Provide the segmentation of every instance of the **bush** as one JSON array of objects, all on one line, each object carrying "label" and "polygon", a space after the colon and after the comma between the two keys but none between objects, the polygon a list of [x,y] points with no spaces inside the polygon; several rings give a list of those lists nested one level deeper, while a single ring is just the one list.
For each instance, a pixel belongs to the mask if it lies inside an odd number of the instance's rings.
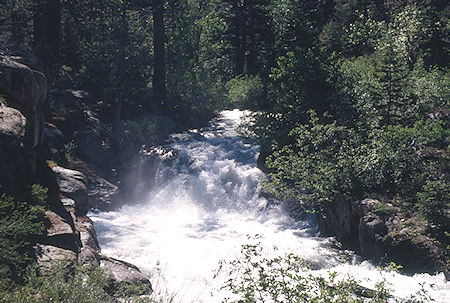
[{"label": "bush", "polygon": [[[444,146],[448,133],[440,122],[429,120],[419,120],[413,126],[391,125],[372,131],[369,135],[344,126],[339,126],[336,122],[330,123],[320,122],[317,116],[312,113],[308,124],[294,128],[289,135],[295,143],[279,148],[275,146],[272,155],[266,160],[266,165],[272,171],[266,184],[267,190],[282,200],[313,200],[319,207],[327,202],[331,202],[341,197],[359,199],[369,196],[377,196],[388,200],[400,197],[407,207],[415,203],[420,196],[422,208],[431,203],[431,197],[417,194],[427,181],[445,176],[445,169],[448,158],[438,148]],[[430,221],[432,216],[438,215],[438,211],[430,211],[426,216]],[[445,212],[444,202],[432,204],[441,207],[441,212]],[[431,156],[434,154],[441,154],[441,156]]]},{"label": "bush", "polygon": [[44,215],[45,209],[44,205],[46,197],[46,190],[38,185],[32,185],[32,195],[34,198],[33,204],[26,202],[18,202],[2,193],[0,197],[0,282],[1,286],[5,286],[10,285],[10,281],[21,282],[24,278],[24,269],[33,262],[32,253],[32,245],[34,244],[36,237],[42,235],[45,229],[44,222]]},{"label": "bush", "polygon": [[430,298],[426,291],[413,295],[408,299],[393,298],[390,294],[387,281],[380,281],[376,283],[374,289],[370,289],[360,286],[358,281],[350,276],[342,277],[334,272],[319,275],[312,272],[308,267],[308,262],[293,254],[287,254],[283,256],[268,257],[267,252],[263,250],[259,242],[243,245],[240,256],[234,260],[222,263],[219,272],[224,271],[228,278],[222,289],[230,290],[233,295],[223,301],[233,303],[286,302],[310,302],[323,303],[334,302],[357,303],[370,302],[374,303],[395,302],[429,302]]},{"label": "bush", "polygon": [[241,75],[230,80],[226,83],[227,97],[229,101],[232,106],[241,105],[247,108],[256,109],[260,108],[263,104],[264,98],[264,84],[259,76]]},{"label": "bush", "polygon": [[315,202],[319,206],[327,202],[331,202],[342,195],[353,196],[359,196],[361,188],[355,170],[355,160],[360,157],[360,139],[356,133],[350,129],[333,123],[320,123],[318,118],[314,112],[310,112],[310,119],[308,124],[300,126],[292,130],[289,135],[295,143],[275,150],[271,156],[267,159],[266,164],[271,171],[266,187],[272,194],[284,200],[309,200]]},{"label": "bush", "polygon": [[450,183],[443,180],[428,180],[423,187],[422,191],[417,193],[417,205],[419,212],[427,221],[431,225],[438,230],[447,231],[449,230],[450,214]]},{"label": "bush", "polygon": [[139,298],[138,296],[142,293],[139,287],[126,287],[118,288],[113,298],[105,290],[110,286],[108,277],[100,267],[94,269],[88,266],[76,266],[72,268],[68,268],[63,263],[54,265],[52,271],[44,275],[39,275],[36,266],[30,266],[27,270],[26,280],[24,284],[11,289],[0,288],[0,303],[7,303],[59,302],[76,303],[81,302],[86,303],[111,302],[117,302],[116,297],[124,298],[123,302],[143,302],[151,303],[150,299]]}]

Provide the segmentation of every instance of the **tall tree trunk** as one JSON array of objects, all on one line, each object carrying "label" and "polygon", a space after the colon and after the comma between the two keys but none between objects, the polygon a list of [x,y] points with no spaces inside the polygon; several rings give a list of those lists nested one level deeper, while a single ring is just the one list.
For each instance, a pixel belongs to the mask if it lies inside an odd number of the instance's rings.
[{"label": "tall tree trunk", "polygon": [[120,166],[121,161],[120,156],[120,148],[121,150],[120,140],[122,131],[121,126],[122,100],[124,91],[123,86],[123,70],[125,67],[125,58],[126,46],[128,43],[127,33],[128,35],[128,25],[127,12],[128,2],[123,0],[121,7],[120,20],[121,25],[119,30],[117,39],[119,43],[118,50],[115,60],[116,73],[114,79],[114,84],[116,88],[118,88],[112,108],[112,119],[111,142],[111,147],[115,160],[114,166]]},{"label": "tall tree trunk", "polygon": [[152,5],[153,18],[154,36],[154,64],[153,87],[153,93],[155,105],[156,105],[164,110],[168,110],[164,108],[166,101],[167,96],[166,85],[166,69],[165,48],[166,36],[165,38],[164,17],[164,0],[153,0]]},{"label": "tall tree trunk", "polygon": [[37,54],[44,62],[47,65],[54,63],[60,58],[61,36],[61,4],[60,0],[34,0],[34,38],[35,50]]}]

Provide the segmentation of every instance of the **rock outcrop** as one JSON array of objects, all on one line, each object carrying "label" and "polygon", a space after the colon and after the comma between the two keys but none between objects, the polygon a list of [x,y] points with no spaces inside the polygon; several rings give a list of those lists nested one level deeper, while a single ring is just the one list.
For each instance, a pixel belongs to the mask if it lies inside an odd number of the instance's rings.
[{"label": "rock outcrop", "polygon": [[29,174],[31,169],[28,157],[24,150],[23,145],[25,130],[26,119],[18,110],[8,107],[0,103],[0,181],[3,191],[9,195],[19,199],[23,197],[22,189],[26,186],[28,182],[24,176]]},{"label": "rock outcrop", "polygon": [[47,95],[47,83],[43,71],[42,66],[37,58],[25,50],[3,39],[0,39],[0,92],[8,97],[8,106],[18,109],[23,113],[26,119],[26,128],[24,142],[24,147],[27,151],[31,152],[43,142],[43,128],[44,116],[43,107],[45,106]]},{"label": "rock outcrop", "polygon": [[428,272],[443,271],[448,275],[448,270],[445,264],[445,251],[435,245],[433,240],[425,236],[417,236],[412,234],[422,228],[418,222],[408,221],[399,217],[400,212],[393,204],[385,203],[372,199],[366,199],[359,201],[352,201],[341,199],[328,206],[325,212],[319,218],[320,227],[322,234],[335,236],[343,244],[356,250],[366,257],[377,260],[391,260],[405,267],[408,272]]},{"label": "rock outcrop", "polygon": [[52,169],[56,176],[60,191],[62,195],[71,199],[75,202],[75,213],[78,215],[83,216],[87,214],[89,205],[87,187],[87,179],[84,174],[80,172],[56,166],[55,165]]},{"label": "rock outcrop", "polygon": [[63,156],[65,140],[63,133],[54,125],[50,123],[46,122],[44,125],[44,144],[48,149],[53,159],[57,161],[63,160],[64,154]]},{"label": "rock outcrop", "polygon": [[3,145],[8,144],[12,144],[18,146],[22,143],[25,134],[26,118],[17,110],[6,106],[0,103],[0,117],[1,121],[0,126],[0,139]]},{"label": "rock outcrop", "polygon": [[102,257],[100,261],[100,267],[104,269],[110,276],[114,281],[120,285],[129,285],[144,286],[148,289],[146,291],[147,293],[152,291],[151,286],[148,281],[148,278],[140,272],[140,270],[135,266],[129,263],[112,258]]},{"label": "rock outcrop", "polygon": [[[14,197],[16,201],[27,201],[29,189],[32,184],[37,183],[48,189],[47,195],[48,209],[45,214],[46,233],[37,239],[34,247],[36,259],[41,269],[45,271],[62,262],[69,266],[75,264],[85,264],[102,266],[110,278],[117,284],[135,284],[151,290],[150,281],[133,265],[104,256],[100,251],[92,221],[86,216],[91,200],[95,206],[102,204],[108,205],[118,196],[118,188],[107,181],[94,175],[87,177],[80,172],[53,165],[51,169],[46,161],[52,155],[62,152],[65,136],[54,124],[44,124],[44,109],[47,105],[47,85],[41,62],[34,56],[25,50],[5,40],[0,39],[0,178],[1,192]],[[60,112],[62,121],[77,119],[81,105],[77,103],[79,99],[87,99],[86,93],[66,90],[65,94],[74,97],[66,99],[68,108],[73,100],[76,104],[73,112]],[[94,114],[83,108],[81,124],[87,121],[94,125],[97,121]],[[81,129],[85,129],[85,125],[80,125]],[[61,108],[54,104],[56,109]]]},{"label": "rock outcrop", "polygon": [[105,179],[97,175],[93,174],[87,174],[87,184],[88,192],[90,207],[102,210],[110,210],[117,206],[120,198],[120,192],[118,187]]}]

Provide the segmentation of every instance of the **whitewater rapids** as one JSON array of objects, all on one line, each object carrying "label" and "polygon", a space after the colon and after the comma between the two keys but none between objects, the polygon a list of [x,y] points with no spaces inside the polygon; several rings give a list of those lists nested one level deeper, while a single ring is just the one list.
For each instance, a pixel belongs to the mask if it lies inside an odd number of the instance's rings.
[{"label": "whitewater rapids", "polygon": [[[264,236],[261,240],[263,247],[272,252],[275,245],[279,254],[291,252],[309,261],[316,268],[315,272],[321,273],[329,270],[352,276],[361,281],[363,285],[370,287],[383,278],[390,282],[396,296],[404,298],[421,289],[423,283],[436,302],[449,302],[450,288],[443,275],[418,274],[409,276],[379,270],[369,262],[350,252],[338,249],[332,238],[319,237],[314,218],[293,219],[282,206],[270,204],[263,195],[260,183],[265,174],[255,166],[260,147],[239,136],[238,127],[248,113],[237,110],[225,111],[206,128],[175,135],[165,147],[173,153],[173,159],[162,164],[157,171],[156,183],[143,202],[126,205],[115,211],[106,212],[92,211],[88,214],[94,222],[102,252],[107,255],[133,263],[148,275],[158,296],[167,300],[174,296],[174,302],[220,302],[226,294],[220,289],[226,276],[216,275],[220,260],[231,260],[238,256],[242,245],[248,243],[248,237],[258,234]],[[430,288],[429,284],[435,284],[434,290]],[[342,258],[343,252],[348,257]]]}]

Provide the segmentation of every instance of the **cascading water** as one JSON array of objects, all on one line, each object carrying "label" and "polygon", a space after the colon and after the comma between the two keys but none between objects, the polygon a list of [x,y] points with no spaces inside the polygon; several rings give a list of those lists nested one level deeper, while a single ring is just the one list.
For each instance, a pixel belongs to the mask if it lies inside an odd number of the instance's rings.
[{"label": "cascading water", "polygon": [[239,254],[241,245],[248,243],[248,235],[262,234],[261,245],[269,250],[276,246],[279,253],[292,252],[314,264],[317,273],[329,270],[350,275],[362,281],[370,278],[373,283],[367,282],[369,287],[383,277],[391,284],[396,296],[403,297],[422,289],[421,283],[435,284],[435,288],[427,290],[437,302],[448,302],[450,288],[443,275],[420,274],[409,276],[379,270],[368,262],[349,252],[350,261],[343,261],[342,254],[331,238],[318,237],[313,218],[306,220],[293,219],[280,205],[269,205],[261,190],[260,182],[264,175],[255,165],[260,148],[239,137],[237,127],[245,116],[245,112],[234,110],[224,112],[205,129],[174,135],[166,148],[173,152],[172,160],[164,162],[157,171],[155,185],[143,203],[126,205],[116,211],[104,212],[93,211],[88,215],[93,219],[103,253],[135,264],[150,277],[155,290],[161,292],[167,291],[168,296],[175,295],[175,302],[220,302],[224,294],[219,290],[224,278],[216,275],[220,260],[232,260]]}]

